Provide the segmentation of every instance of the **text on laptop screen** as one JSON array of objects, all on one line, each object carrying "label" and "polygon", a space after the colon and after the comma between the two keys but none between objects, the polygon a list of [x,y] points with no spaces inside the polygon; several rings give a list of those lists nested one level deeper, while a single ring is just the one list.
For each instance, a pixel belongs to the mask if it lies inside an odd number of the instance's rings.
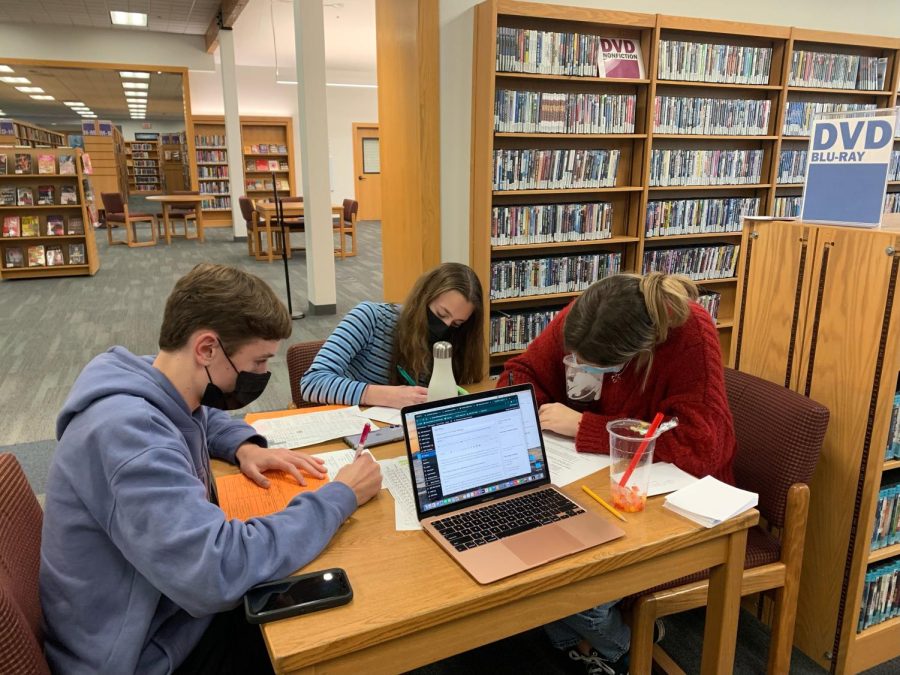
[{"label": "text on laptop screen", "polygon": [[422,512],[466,501],[547,478],[547,469],[531,389],[515,392],[405,414],[417,500]]}]

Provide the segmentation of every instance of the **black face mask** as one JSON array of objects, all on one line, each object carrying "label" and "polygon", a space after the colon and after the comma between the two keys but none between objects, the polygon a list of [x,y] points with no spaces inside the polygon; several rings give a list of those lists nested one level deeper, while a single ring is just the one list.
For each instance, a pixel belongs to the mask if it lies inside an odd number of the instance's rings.
[{"label": "black face mask", "polygon": [[238,371],[224,350],[220,340],[219,343],[225,356],[232,368],[238,373],[233,392],[224,392],[213,383],[207,366],[206,371],[210,381],[206,388],[200,403],[205,406],[224,410],[233,410],[242,408],[254,401],[263,393],[271,376],[271,372],[261,373],[254,373],[246,371]]},{"label": "black face mask", "polygon": [[430,308],[426,306],[430,342],[432,345],[436,342],[449,339],[452,334],[452,327],[447,325],[444,321],[434,314]]}]

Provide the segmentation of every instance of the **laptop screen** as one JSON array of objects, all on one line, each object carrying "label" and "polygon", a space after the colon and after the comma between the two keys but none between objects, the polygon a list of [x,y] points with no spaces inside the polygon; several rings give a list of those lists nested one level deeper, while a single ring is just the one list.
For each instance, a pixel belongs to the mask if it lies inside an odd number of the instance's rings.
[{"label": "laptop screen", "polygon": [[435,515],[550,482],[532,387],[527,384],[404,408],[402,414],[418,514],[420,518]]}]

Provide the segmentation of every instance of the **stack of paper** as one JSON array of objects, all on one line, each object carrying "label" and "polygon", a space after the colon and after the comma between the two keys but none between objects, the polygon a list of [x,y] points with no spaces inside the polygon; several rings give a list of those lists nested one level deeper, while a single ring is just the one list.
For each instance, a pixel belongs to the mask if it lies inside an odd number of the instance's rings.
[{"label": "stack of paper", "polygon": [[664,507],[708,528],[712,527],[745,511],[756,506],[758,502],[758,494],[742,490],[719,481],[711,476],[707,476],[692,484],[668,495],[664,503]]}]

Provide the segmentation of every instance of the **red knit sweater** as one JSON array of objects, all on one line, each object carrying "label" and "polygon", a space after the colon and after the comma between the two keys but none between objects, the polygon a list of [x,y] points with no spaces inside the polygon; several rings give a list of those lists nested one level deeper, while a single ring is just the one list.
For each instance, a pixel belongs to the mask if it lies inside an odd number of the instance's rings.
[{"label": "red knit sweater", "polygon": [[655,445],[654,461],[668,461],[696,476],[712,475],[733,485],[732,462],[736,446],[732,417],[726,398],[721,351],[716,328],[709,314],[700,305],[692,304],[692,315],[683,326],[670,330],[666,342],[657,346],[646,386],[642,391],[644,372],[636,372],[635,363],[630,363],[617,375],[605,374],[600,400],[585,404],[569,401],[566,393],[563,326],[571,305],[561,312],[523,354],[508,360],[497,386],[507,386],[511,381],[516,384],[530,382],[534,387],[538,405],[557,401],[584,413],[575,439],[577,451],[609,454],[609,437],[605,425],[612,419],[634,418],[650,421],[659,410],[667,417],[678,416],[679,426],[660,436]]}]

